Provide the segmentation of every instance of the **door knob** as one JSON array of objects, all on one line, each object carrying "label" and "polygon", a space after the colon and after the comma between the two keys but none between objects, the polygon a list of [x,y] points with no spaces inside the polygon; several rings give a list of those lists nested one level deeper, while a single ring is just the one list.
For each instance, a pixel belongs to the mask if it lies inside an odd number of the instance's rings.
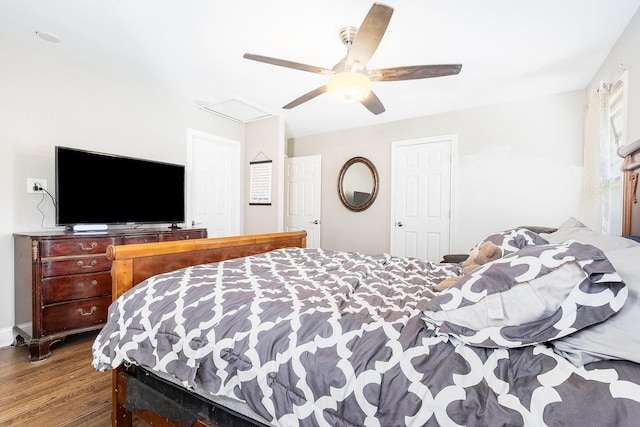
[{"label": "door knob", "polygon": [[320,224],[320,221],[318,220],[313,220],[315,221],[311,221],[311,223],[316,225]]},{"label": "door knob", "polygon": [[398,227],[402,227],[405,225],[401,222],[399,221],[394,224]]}]

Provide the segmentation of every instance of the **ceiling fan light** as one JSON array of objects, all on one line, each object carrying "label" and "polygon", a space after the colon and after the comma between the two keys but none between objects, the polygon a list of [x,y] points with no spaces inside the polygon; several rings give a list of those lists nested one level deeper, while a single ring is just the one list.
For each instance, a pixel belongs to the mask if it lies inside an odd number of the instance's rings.
[{"label": "ceiling fan light", "polygon": [[347,101],[359,101],[365,98],[371,91],[371,80],[367,75],[357,72],[345,71],[334,74],[330,79],[327,85],[327,89],[330,95],[340,100]]}]

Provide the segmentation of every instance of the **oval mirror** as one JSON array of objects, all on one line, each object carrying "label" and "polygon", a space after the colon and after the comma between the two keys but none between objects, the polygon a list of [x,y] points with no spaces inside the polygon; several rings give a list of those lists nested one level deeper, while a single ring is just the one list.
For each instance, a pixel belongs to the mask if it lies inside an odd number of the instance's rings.
[{"label": "oval mirror", "polygon": [[376,198],[378,190],[378,176],[377,171],[373,163],[366,158],[362,157],[355,157],[348,160],[343,166],[340,172],[338,182],[338,193],[341,201],[346,208],[353,211],[362,211],[368,208],[372,205]]}]

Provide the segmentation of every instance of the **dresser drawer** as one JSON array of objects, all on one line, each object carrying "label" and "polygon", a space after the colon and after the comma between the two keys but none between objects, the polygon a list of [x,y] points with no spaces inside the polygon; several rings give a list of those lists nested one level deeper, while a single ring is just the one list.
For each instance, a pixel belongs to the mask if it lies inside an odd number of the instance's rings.
[{"label": "dresser drawer", "polygon": [[48,277],[72,274],[82,274],[105,271],[109,272],[111,268],[111,261],[104,255],[99,256],[89,257],[78,257],[67,259],[62,259],[46,261],[42,261],[42,277]]},{"label": "dresser drawer", "polygon": [[107,295],[111,295],[111,277],[110,273],[99,273],[97,274],[83,274],[48,278],[43,280],[42,285],[42,304],[45,305],[60,302],[69,301]]},{"label": "dresser drawer", "polygon": [[44,307],[42,313],[42,330],[43,335],[79,328],[87,327],[104,323],[107,317],[108,308],[111,303],[111,296],[101,297],[52,305]]},{"label": "dresser drawer", "polygon": [[106,252],[106,248],[110,245],[120,244],[122,240],[120,237],[94,237],[89,236],[78,239],[43,240],[41,244],[42,258],[61,256],[84,255],[101,254]]},{"label": "dresser drawer", "polygon": [[203,233],[199,230],[187,230],[183,231],[167,234],[160,234],[160,241],[174,241],[179,240],[198,239],[203,237]]},{"label": "dresser drawer", "polygon": [[130,244],[149,243],[158,242],[159,240],[158,235],[156,234],[145,234],[147,235],[125,236],[124,239],[123,244],[127,245]]}]

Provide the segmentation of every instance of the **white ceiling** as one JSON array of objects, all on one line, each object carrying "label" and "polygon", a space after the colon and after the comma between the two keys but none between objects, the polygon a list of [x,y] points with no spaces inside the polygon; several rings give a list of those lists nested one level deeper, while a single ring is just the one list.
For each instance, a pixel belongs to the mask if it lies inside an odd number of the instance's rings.
[{"label": "white ceiling", "polygon": [[[46,49],[68,59],[117,76],[161,85],[196,106],[198,102],[218,103],[235,97],[286,118],[288,136],[300,136],[397,120],[546,94],[584,89],[640,5],[639,0],[386,0],[395,10],[384,38],[369,64],[368,69],[427,64],[462,63],[460,75],[440,78],[399,82],[375,82],[373,88],[388,110],[377,117],[360,105],[340,102],[325,94],[291,110],[282,110],[283,105],[326,82],[326,76],[246,60],[241,57],[247,52],[330,68],[347,53],[337,34],[345,26],[359,26],[371,5],[372,0],[107,0],[0,0],[0,36],[39,49]],[[48,43],[35,36],[36,31],[51,32],[63,40],[59,43]]]}]

